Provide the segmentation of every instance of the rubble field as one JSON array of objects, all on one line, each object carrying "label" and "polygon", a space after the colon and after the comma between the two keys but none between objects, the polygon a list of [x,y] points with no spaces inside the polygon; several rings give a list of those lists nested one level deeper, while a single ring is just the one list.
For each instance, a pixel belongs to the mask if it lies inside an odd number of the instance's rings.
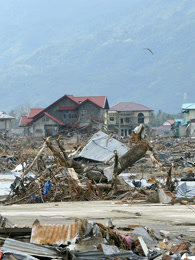
[{"label": "rubble field", "polygon": [[176,139],[170,136],[163,136],[147,137],[144,133],[144,126],[140,125],[134,130],[132,135],[119,140],[116,136],[99,131],[80,144],[68,144],[68,139],[61,136],[57,138],[48,137],[41,140],[34,140],[30,138],[0,139],[0,201],[0,259],[85,259],[195,259],[195,253],[195,146],[195,139],[191,138]]}]

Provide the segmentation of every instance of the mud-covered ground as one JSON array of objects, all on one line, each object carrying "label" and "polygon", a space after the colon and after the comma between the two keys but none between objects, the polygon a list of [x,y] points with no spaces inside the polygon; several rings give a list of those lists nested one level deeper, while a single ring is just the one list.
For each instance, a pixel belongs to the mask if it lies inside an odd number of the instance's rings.
[{"label": "mud-covered ground", "polygon": [[135,204],[130,204],[119,201],[85,201],[83,202],[67,202],[57,203],[31,204],[4,206],[0,206],[0,214],[9,219],[13,223],[19,225],[26,225],[31,226],[36,218],[43,224],[70,224],[74,222],[76,218],[86,218],[95,222],[106,224],[110,218],[113,220],[113,224],[119,227],[127,227],[131,225],[141,225],[159,231],[167,231],[167,236],[171,238],[171,236],[185,239],[195,245],[195,213],[191,207],[186,205],[180,205],[144,204],[138,202]]}]

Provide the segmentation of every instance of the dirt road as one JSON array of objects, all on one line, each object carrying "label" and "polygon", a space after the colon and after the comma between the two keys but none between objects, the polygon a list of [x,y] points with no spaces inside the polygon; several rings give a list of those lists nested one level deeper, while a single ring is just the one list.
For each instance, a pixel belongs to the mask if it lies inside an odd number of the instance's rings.
[{"label": "dirt road", "polygon": [[13,223],[19,225],[32,225],[35,219],[39,219],[42,225],[45,223],[50,224],[66,224],[73,223],[75,218],[87,218],[96,222],[106,224],[110,218],[113,219],[114,225],[123,227],[130,225],[139,224],[158,231],[162,230],[171,231],[179,235],[182,234],[193,239],[195,231],[195,212],[187,206],[181,205],[144,204],[125,204],[120,201],[88,201],[84,202],[70,202],[54,203],[32,204],[5,206],[0,206],[0,214],[5,217],[6,217]]}]

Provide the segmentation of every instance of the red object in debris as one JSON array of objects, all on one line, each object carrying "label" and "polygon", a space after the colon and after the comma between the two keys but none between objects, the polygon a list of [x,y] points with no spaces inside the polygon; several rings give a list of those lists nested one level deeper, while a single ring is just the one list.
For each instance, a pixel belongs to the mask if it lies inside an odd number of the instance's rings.
[{"label": "red object in debris", "polygon": [[162,259],[165,260],[171,260],[172,259],[170,255],[165,255],[165,257],[164,255]]},{"label": "red object in debris", "polygon": [[2,259],[3,254],[0,250],[0,259]]},{"label": "red object in debris", "polygon": [[189,246],[184,242],[180,244],[172,247],[170,250],[173,254],[175,254],[179,253],[184,250],[188,250],[189,248]]},{"label": "red object in debris", "polygon": [[130,249],[131,249],[132,245],[132,238],[129,236],[127,236],[123,234],[119,233],[120,236],[124,238],[124,239],[127,243],[128,244]]}]

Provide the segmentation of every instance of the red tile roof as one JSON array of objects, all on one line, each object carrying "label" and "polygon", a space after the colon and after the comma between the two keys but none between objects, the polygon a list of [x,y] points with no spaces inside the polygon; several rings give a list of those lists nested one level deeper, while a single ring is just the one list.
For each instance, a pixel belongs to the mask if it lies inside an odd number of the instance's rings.
[{"label": "red tile roof", "polygon": [[107,99],[106,96],[89,96],[79,97],[75,97],[72,95],[67,95],[67,97],[68,97],[72,100],[78,104],[80,104],[88,100],[100,107],[103,108],[105,107],[106,99]]},{"label": "red tile roof", "polygon": [[45,115],[49,117],[56,122],[61,125],[66,125],[64,123],[55,117],[50,114],[46,112],[44,112]]},{"label": "red tile roof", "polygon": [[143,105],[132,102],[121,102],[117,104],[109,109],[109,110],[114,111],[120,111],[118,112],[123,111],[153,111],[153,110]]},{"label": "red tile roof", "polygon": [[75,97],[72,95],[65,95],[44,109],[31,109],[29,113],[28,119],[32,119],[33,120],[29,121],[28,125],[36,120],[44,114],[42,113],[47,113],[50,118],[62,125],[62,124],[65,125],[64,123],[46,112],[48,108],[52,107],[55,104],[66,97],[70,99],[76,103],[77,105],[75,108],[74,106],[68,107],[60,107],[57,109],[62,110],[71,110],[75,109],[81,105],[85,102],[89,101],[93,103],[101,108],[106,108],[104,107],[109,105],[108,104],[106,96],[93,96],[79,97]]},{"label": "red tile roof", "polygon": [[31,109],[30,109],[29,113],[28,118],[32,118],[45,109],[41,108],[33,108]]},{"label": "red tile roof", "polygon": [[152,127],[152,129],[157,130],[171,130],[171,126],[169,125],[165,125],[157,127]]},{"label": "red tile roof", "polygon": [[171,125],[174,124],[175,121],[173,120],[165,120],[168,121]]},{"label": "red tile roof", "polygon": [[20,120],[19,126],[25,126],[31,122],[33,120],[31,119],[26,116],[22,116]]}]

